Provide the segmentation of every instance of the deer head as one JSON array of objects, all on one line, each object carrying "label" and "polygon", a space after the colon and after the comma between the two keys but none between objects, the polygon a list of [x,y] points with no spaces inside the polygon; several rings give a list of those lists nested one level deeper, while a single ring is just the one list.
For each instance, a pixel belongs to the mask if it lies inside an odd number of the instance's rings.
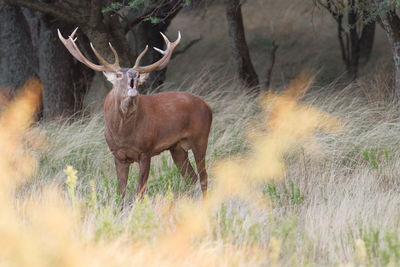
[{"label": "deer head", "polygon": [[58,30],[58,37],[68,50],[77,60],[94,70],[103,72],[108,81],[113,84],[114,92],[117,106],[123,114],[128,115],[134,111],[135,107],[136,97],[139,94],[137,89],[140,84],[144,83],[151,71],[158,71],[163,69],[168,65],[173,51],[179,43],[181,39],[180,31],[178,33],[178,37],[175,42],[171,43],[165,35],[160,32],[166,43],[166,49],[162,50],[154,47],[154,49],[163,55],[161,59],[150,65],[144,66],[140,66],[140,62],[142,58],[148,50],[148,44],[137,58],[135,64],[132,68],[120,68],[118,54],[111,44],[109,43],[110,48],[113,53],[115,58],[115,63],[111,64],[104,59],[97,51],[91,42],[90,45],[94,54],[102,65],[98,65],[91,62],[82,54],[75,43],[77,38],[73,39],[78,29],[77,27],[67,39],[65,39]]}]

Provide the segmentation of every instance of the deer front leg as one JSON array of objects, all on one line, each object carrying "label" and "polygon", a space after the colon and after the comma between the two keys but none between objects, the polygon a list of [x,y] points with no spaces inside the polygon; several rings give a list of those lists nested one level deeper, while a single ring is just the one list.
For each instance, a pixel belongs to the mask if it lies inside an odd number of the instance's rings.
[{"label": "deer front leg", "polygon": [[122,198],[121,207],[125,206],[124,205],[124,199],[126,191],[127,182],[129,173],[129,169],[130,163],[128,163],[118,160],[115,156],[114,158],[116,169],[117,174],[118,182],[119,193],[121,194],[121,200]]},{"label": "deer front leg", "polygon": [[151,159],[151,157],[145,154],[141,154],[139,158],[139,170],[140,168],[139,175],[139,184],[137,189],[137,193],[139,198],[142,198],[146,188],[146,184],[148,179],[150,167]]}]

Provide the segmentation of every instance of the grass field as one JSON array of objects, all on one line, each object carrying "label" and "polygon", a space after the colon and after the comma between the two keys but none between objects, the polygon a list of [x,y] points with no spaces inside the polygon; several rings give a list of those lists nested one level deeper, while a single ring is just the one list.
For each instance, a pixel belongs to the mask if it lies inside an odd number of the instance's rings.
[{"label": "grass field", "polygon": [[[225,29],[217,26],[204,41],[187,55],[181,55],[181,65],[170,68],[168,82],[164,89],[189,91],[204,98],[213,109],[213,124],[207,154],[207,167],[210,178],[209,197],[203,202],[199,184],[188,188],[167,152],[153,158],[147,192],[143,200],[134,200],[138,171],[137,164],[131,167],[126,198],[128,206],[121,212],[116,176],[112,158],[103,136],[104,121],[101,112],[74,120],[42,123],[29,127],[35,101],[35,94],[24,94],[0,115],[0,188],[0,266],[269,266],[396,266],[400,264],[400,165],[400,125],[395,103],[390,102],[389,77],[384,67],[365,78],[346,86],[334,78],[342,63],[328,60],[337,56],[325,52],[334,48],[320,45],[317,38],[313,40],[314,49],[322,52],[309,63],[313,51],[294,56],[289,44],[296,38],[290,33],[305,31],[307,23],[289,23],[301,19],[295,11],[302,10],[308,15],[308,6],[296,1],[285,7],[275,1],[267,1],[277,13],[271,20],[270,29],[276,29],[274,25],[287,25],[274,31],[282,46],[274,82],[275,93],[258,97],[249,94],[231,74],[229,66],[221,67],[219,61],[226,59],[227,48],[214,46]],[[249,42],[256,49],[256,67],[262,74],[262,51],[257,52],[257,40],[273,38],[267,34],[259,34],[261,15],[248,17],[255,9],[264,7],[262,0],[244,6],[245,15],[251,22]],[[184,75],[178,74],[194,56],[202,51],[209,51],[210,63],[203,62]],[[298,73],[310,66],[320,70],[313,85],[311,76]],[[383,56],[384,46],[378,46],[373,64],[362,70],[373,69]],[[222,7],[217,7],[206,14],[217,18]],[[37,83],[27,83],[27,92],[38,89]],[[310,33],[295,44],[305,47]],[[333,41],[335,33],[331,31],[323,39]],[[172,25],[187,20],[183,14]],[[315,18],[324,21],[329,19],[318,13]],[[205,22],[202,30],[212,29]],[[297,59],[296,64],[290,66],[290,60]],[[319,22],[316,27],[328,27]],[[323,62],[331,62],[333,68]]]},{"label": "grass field", "polygon": [[[202,202],[199,185],[187,189],[167,152],[153,159],[147,195],[142,201],[133,201],[138,171],[136,166],[132,167],[129,181],[127,199],[131,205],[121,213],[112,157],[108,151],[102,134],[103,124],[102,116],[96,115],[71,122],[46,124],[31,128],[21,144],[15,142],[18,151],[25,149],[24,153],[16,154],[22,173],[14,173],[2,162],[2,180],[11,182],[11,196],[3,190],[2,209],[6,219],[0,225],[1,241],[0,264],[7,265],[67,265],[101,265],[105,263],[138,265],[259,265],[376,265],[399,264],[399,175],[398,166],[400,155],[398,151],[400,127],[396,119],[396,111],[393,104],[362,97],[362,89],[354,85],[337,92],[326,88],[312,88],[300,104],[292,97],[307,87],[307,79],[300,77],[279,98],[275,96],[263,101],[242,93],[241,88],[234,88],[234,81],[219,80],[205,73],[199,80],[209,79],[209,83],[200,87],[196,81],[189,90],[204,97],[213,107],[215,118],[209,143],[207,161],[211,184],[210,195],[206,202]],[[12,190],[19,176],[32,178]],[[217,90],[221,86],[232,88],[233,92]],[[26,163],[38,161],[34,168]],[[13,156],[8,163],[15,167]],[[266,106],[267,114],[261,112]]]}]

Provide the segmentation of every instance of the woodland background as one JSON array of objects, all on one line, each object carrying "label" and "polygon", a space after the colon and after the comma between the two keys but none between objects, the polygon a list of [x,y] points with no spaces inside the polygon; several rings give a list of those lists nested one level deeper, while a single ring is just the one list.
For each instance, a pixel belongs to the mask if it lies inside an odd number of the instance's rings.
[{"label": "woodland background", "polygon": [[[0,219],[0,266],[333,266],[400,266],[400,125],[399,118],[400,76],[400,36],[399,1],[383,0],[143,0],[107,1],[0,0]],[[57,37],[57,28],[67,37],[78,25],[78,45],[86,56],[96,62],[89,46],[91,40],[97,50],[109,60],[113,61],[108,41],[116,48],[123,67],[132,66],[137,55],[147,45],[162,48],[161,30],[173,41],[180,30],[182,41],[165,71],[153,74],[146,85],[138,89],[143,95],[170,90],[191,92],[203,98],[213,109],[213,124],[210,134],[206,160],[209,177],[209,197],[203,201],[199,185],[187,186],[167,151],[153,158],[145,199],[135,199],[138,176],[138,165],[131,165],[126,197],[127,208],[122,211],[113,159],[104,139],[103,101],[111,86],[100,73],[95,73],[72,58]],[[160,55],[153,51],[144,59],[144,64],[154,62]]]},{"label": "woodland background", "polygon": [[[397,3],[393,1],[350,1],[328,0],[292,1],[254,1],[190,0],[73,1],[53,1],[5,0],[1,2],[0,63],[0,86],[7,89],[6,94],[11,98],[29,77],[38,77],[44,87],[42,116],[47,119],[78,113],[90,102],[95,101],[89,96],[99,96],[96,100],[101,102],[104,97],[104,87],[110,88],[102,77],[73,59],[57,37],[57,28],[66,36],[76,27],[80,27],[78,44],[91,60],[96,61],[89,47],[90,40],[107,59],[113,60],[107,42],[114,44],[125,68],[131,66],[146,44],[162,48],[163,42],[160,32],[166,32],[173,37],[179,29],[185,38],[174,58],[179,55],[171,66],[170,74],[166,76],[166,70],[153,74],[141,92],[146,93],[168,81],[178,82],[189,76],[205,69],[223,69],[235,76],[251,90],[269,90],[271,82],[278,88],[302,71],[308,69],[319,72],[318,78],[322,85],[338,79],[347,83],[372,74],[383,65],[394,75],[393,98],[397,99],[400,86],[396,82],[399,71],[398,36],[400,21],[396,13]],[[154,49],[145,56],[143,64],[156,61],[160,56]]]}]

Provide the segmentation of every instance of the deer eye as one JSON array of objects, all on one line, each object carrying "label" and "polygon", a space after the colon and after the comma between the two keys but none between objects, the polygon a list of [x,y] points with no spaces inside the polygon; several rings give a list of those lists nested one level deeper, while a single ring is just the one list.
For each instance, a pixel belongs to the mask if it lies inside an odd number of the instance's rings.
[{"label": "deer eye", "polygon": [[120,73],[116,73],[116,77],[117,79],[121,79],[122,78],[122,74]]}]

